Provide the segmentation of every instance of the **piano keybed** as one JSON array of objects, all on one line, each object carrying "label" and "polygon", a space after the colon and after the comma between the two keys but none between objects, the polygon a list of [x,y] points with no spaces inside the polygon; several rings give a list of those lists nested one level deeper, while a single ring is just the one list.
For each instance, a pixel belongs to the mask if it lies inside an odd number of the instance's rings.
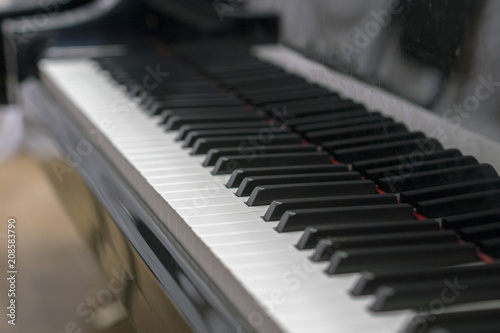
[{"label": "piano keybed", "polygon": [[[500,257],[500,179],[493,167],[455,149],[444,149],[440,142],[381,113],[368,111],[366,106],[282,70],[251,55],[250,44],[235,42],[198,43],[177,44],[168,54],[142,51],[121,57],[102,57],[89,60],[44,60],[40,66],[45,81],[56,87],[97,128],[179,216],[212,253],[204,253],[200,246],[189,242],[184,244],[193,255],[206,259],[203,265],[210,266],[212,254],[225,266],[280,330],[288,332],[497,332],[500,322],[500,298],[499,265],[495,260]],[[263,325],[262,313],[243,313],[257,331],[274,331],[276,327]],[[225,286],[215,278],[222,291]]]}]

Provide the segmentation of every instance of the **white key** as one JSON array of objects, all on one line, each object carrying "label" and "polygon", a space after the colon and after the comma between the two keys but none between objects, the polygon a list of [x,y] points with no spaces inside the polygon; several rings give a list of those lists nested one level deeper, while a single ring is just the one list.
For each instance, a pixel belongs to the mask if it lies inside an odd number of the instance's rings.
[{"label": "white key", "polygon": [[145,170],[141,173],[148,179],[162,178],[171,177],[175,177],[178,175],[191,175],[203,173],[210,175],[209,170],[201,170],[197,167],[189,167],[177,166],[175,167],[169,167],[153,169]]}]

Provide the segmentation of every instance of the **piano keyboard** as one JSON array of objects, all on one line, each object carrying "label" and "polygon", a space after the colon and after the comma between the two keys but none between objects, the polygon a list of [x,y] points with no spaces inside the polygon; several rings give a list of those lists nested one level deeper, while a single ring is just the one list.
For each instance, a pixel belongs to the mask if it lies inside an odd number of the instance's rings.
[{"label": "piano keyboard", "polygon": [[437,141],[382,113],[368,111],[365,106],[282,70],[251,55],[247,45],[220,44],[216,47],[196,43],[175,46],[175,54],[137,52],[127,56],[90,59],[44,59],[39,65],[43,82],[82,125],[96,146],[110,158],[116,168],[148,203],[153,211],[246,319],[259,332],[497,332],[500,319],[499,266],[494,259],[500,257],[500,179],[494,168],[454,149],[446,149]]}]

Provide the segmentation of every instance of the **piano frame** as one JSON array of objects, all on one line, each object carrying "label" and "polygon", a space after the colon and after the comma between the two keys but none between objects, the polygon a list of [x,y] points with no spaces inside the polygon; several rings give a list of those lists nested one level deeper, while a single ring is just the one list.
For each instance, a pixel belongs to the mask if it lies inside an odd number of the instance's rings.
[{"label": "piano frame", "polygon": [[[125,271],[131,282],[116,296],[124,306],[138,332],[187,332],[253,332],[252,328],[210,280],[199,266],[187,253],[128,183],[104,156],[99,147],[94,145],[91,153],[74,166],[77,172],[70,170],[64,158],[69,150],[76,151],[79,142],[91,142],[92,138],[83,134],[81,125],[74,115],[64,111],[73,109],[58,103],[37,79],[29,79],[22,84],[20,91],[27,114],[35,115],[37,123],[45,133],[56,153],[41,158],[40,163],[67,210],[77,230],[108,277],[113,277],[113,273]],[[62,168],[62,173],[56,173],[54,168]],[[78,201],[78,208],[73,204]]]}]

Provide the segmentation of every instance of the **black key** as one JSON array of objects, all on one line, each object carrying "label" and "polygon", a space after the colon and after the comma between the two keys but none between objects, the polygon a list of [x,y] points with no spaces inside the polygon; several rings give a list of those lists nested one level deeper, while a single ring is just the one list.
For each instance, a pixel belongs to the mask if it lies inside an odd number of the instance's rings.
[{"label": "black key", "polygon": [[432,313],[428,315],[418,315],[413,318],[406,329],[405,333],[469,333],[497,333],[500,326],[500,309],[496,308],[491,309],[467,311],[463,311],[444,313]]},{"label": "black key", "polygon": [[253,89],[240,90],[240,95],[252,104],[256,105],[290,101],[325,96],[333,93],[314,84],[301,83],[303,84],[295,84],[290,86],[286,86],[267,88],[256,87]]},{"label": "black key", "polygon": [[363,173],[367,178],[374,179],[401,175],[434,170],[455,167],[476,164],[478,164],[477,160],[471,156],[465,156],[463,157],[456,157],[443,159],[439,159],[427,161],[416,164],[401,164],[396,166],[392,166],[374,169],[367,170]]},{"label": "black key", "polygon": [[299,85],[304,83],[303,79],[293,75],[283,72],[268,72],[266,73],[253,73],[245,75],[234,76],[234,77],[225,79],[224,82],[226,86],[232,89],[243,91],[247,89],[254,89],[263,88],[261,89],[272,88],[276,86],[294,86]]},{"label": "black key", "polygon": [[367,116],[338,120],[319,123],[300,125],[295,126],[295,130],[302,133],[305,133],[305,136],[308,137],[310,133],[314,133],[315,131],[327,129],[341,128],[351,126],[365,124],[378,123],[387,124],[395,122],[391,118],[382,116],[381,114],[368,114]]},{"label": "black key", "polygon": [[344,140],[357,138],[359,137],[383,135],[389,133],[394,133],[409,132],[403,123],[383,122],[381,123],[374,123],[350,126],[333,129],[329,129],[309,132],[307,134],[308,139],[312,141],[318,141],[325,142],[337,140]]},{"label": "black key", "polygon": [[[240,96],[259,96],[267,92],[272,92],[278,95],[289,90],[299,93],[298,87],[305,91],[308,88],[318,88],[318,86],[313,84],[309,84],[304,80],[283,72],[273,72],[269,71],[264,73],[252,73],[244,72],[237,75],[233,74],[232,76],[222,78],[221,81],[226,88],[228,90],[236,92]],[[309,96],[303,97],[306,98],[314,97],[316,95]]]},{"label": "black key", "polygon": [[270,66],[258,68],[249,68],[225,71],[220,73],[216,73],[216,77],[222,81],[229,80],[240,77],[243,75],[250,75],[254,74],[261,75],[267,75],[272,73],[278,75],[282,75],[284,72],[279,68],[274,67]]},{"label": "black key", "polygon": [[226,71],[221,75],[221,73],[216,73],[216,78],[223,78],[226,83],[230,84],[234,82],[244,82],[257,81],[261,78],[265,78],[274,77],[281,79],[288,77],[292,79],[280,85],[275,82],[270,82],[274,84],[264,86],[268,89],[272,89],[275,87],[286,87],[300,85],[309,85],[305,80],[292,74],[289,74],[282,70],[275,67],[267,66],[269,67],[249,68]]},{"label": "black key", "polygon": [[[294,121],[306,117],[330,114],[332,113],[331,106],[326,106],[322,104],[311,104],[303,106],[303,105],[296,107],[292,105],[302,101],[283,102],[270,104],[263,106],[264,110],[272,115],[273,119],[276,119],[280,122],[286,124],[290,121]],[[354,107],[352,102],[346,102],[339,99],[334,105],[341,105],[341,113],[359,109],[361,107]],[[304,114],[300,113],[301,111],[306,113]]]},{"label": "black key", "polygon": [[498,177],[498,176],[494,168],[488,164],[480,164],[476,165],[472,165],[452,168],[443,169],[432,171],[419,172],[412,174],[382,178],[377,180],[377,184],[384,192],[399,192],[447,184],[451,184],[466,181],[488,178]]},{"label": "black key", "polygon": [[[182,92],[174,93],[176,92],[161,94],[163,93],[156,94],[156,96],[152,95],[142,100],[141,104],[142,108],[149,112],[158,112],[155,114],[162,113],[167,109],[162,109],[158,107],[163,103],[166,103],[174,101],[179,102],[183,100],[214,100],[235,99],[235,97],[228,93],[219,91],[215,92],[211,91],[209,92],[203,91],[197,92],[192,91],[188,92]],[[190,104],[186,103],[179,108],[193,109],[185,106]],[[244,105],[240,100],[239,106],[240,108]],[[224,106],[221,108],[230,108],[234,106]],[[173,110],[178,110],[178,108]],[[163,110],[160,112],[158,111]]]},{"label": "black key", "polygon": [[392,247],[383,247],[367,249],[357,249],[337,251],[330,259],[330,265],[327,270],[327,274],[337,274],[358,272],[368,270],[399,269],[411,267],[439,267],[463,264],[478,261],[475,245],[470,243],[462,244],[457,243],[455,244],[444,244],[416,245]]},{"label": "black key", "polygon": [[414,164],[420,163],[424,161],[438,159],[456,157],[463,156],[457,149],[448,149],[446,150],[440,150],[432,152],[427,152],[418,150],[408,154],[397,156],[393,156],[371,159],[353,162],[353,169],[360,172],[370,169],[380,168],[390,166],[409,163]]},{"label": "black key", "polygon": [[375,222],[380,221],[393,221],[409,219],[413,218],[413,210],[411,206],[406,204],[390,204],[388,205],[356,206],[337,208],[296,209],[285,212],[281,218],[276,228],[277,232],[283,232],[304,230],[307,227],[312,227],[326,225],[330,223],[337,223],[341,222],[346,223],[364,222],[371,221]]},{"label": "black key", "polygon": [[223,137],[201,138],[196,141],[190,154],[195,155],[206,154],[210,149],[228,147],[262,146],[263,144],[268,145],[302,144],[302,138],[296,133],[290,133],[288,134],[275,134],[271,137],[265,138],[263,142],[258,136],[252,135],[229,137]]},{"label": "black key", "polygon": [[[219,79],[222,82],[229,86],[236,82],[255,81],[261,78],[277,77],[281,78],[287,74],[282,70],[277,68],[267,67],[259,67],[257,68],[248,68],[228,69],[224,68],[224,72],[218,73],[213,73],[215,78]],[[294,80],[291,86],[299,85],[303,85],[306,83],[301,83],[300,80]],[[272,86],[266,88],[272,89]],[[291,85],[286,85],[287,88]]]},{"label": "black key", "polygon": [[[286,73],[283,71],[279,72],[270,72],[265,74],[271,74],[278,78],[290,78],[293,80],[288,80],[279,84],[275,84],[280,81],[272,80],[274,81],[268,80],[268,84],[253,84],[262,80],[255,76],[251,81],[247,80],[247,82],[252,83],[243,90],[239,91],[243,94],[250,96],[259,96],[262,94],[270,93],[274,93],[278,94],[282,92],[291,91],[297,92],[299,88],[300,89],[305,90],[322,89],[321,87],[315,84],[309,83],[303,79],[297,77]],[[234,81],[242,78],[244,79],[248,79],[242,76],[252,77],[252,74],[244,73],[238,73],[238,75],[233,75],[235,76],[229,80]],[[231,81],[225,80],[225,84],[231,85]]]},{"label": "black key", "polygon": [[389,286],[393,284],[406,283],[433,282],[431,281],[459,278],[457,279],[469,278],[479,276],[499,276],[500,272],[500,264],[483,264],[468,266],[463,266],[440,268],[422,268],[399,270],[400,271],[363,272],[360,278],[352,290],[352,294],[357,296],[373,294],[378,287],[384,285]]},{"label": "black key", "polygon": [[254,146],[223,148],[210,149],[207,154],[206,158],[202,164],[204,166],[214,166],[218,159],[223,156],[233,156],[238,154],[247,156],[248,158],[252,158],[257,155],[271,154],[284,153],[290,153],[294,152],[298,153],[303,152],[312,152],[317,151],[317,147],[314,145],[294,144],[296,145],[282,145],[268,146],[266,145]]},{"label": "black key", "polygon": [[389,286],[380,286],[375,293],[376,299],[374,303],[371,307],[371,310],[376,312],[409,309],[417,309],[421,307],[428,306],[434,299],[441,299],[444,295],[449,302],[441,301],[444,307],[447,305],[453,305],[472,302],[493,300],[500,299],[500,280],[498,276],[490,277],[475,276],[475,278],[446,280],[445,281],[439,280],[425,283],[411,284],[396,284]]},{"label": "black key", "polygon": [[[220,73],[217,73],[216,77],[226,78],[225,79],[228,84],[239,81],[241,82],[250,81],[255,81],[260,79],[258,78],[268,78],[272,75],[277,78],[282,79],[287,77],[292,79],[281,84],[276,84],[276,81],[270,85],[262,86],[266,89],[271,89],[287,87],[300,86],[305,86],[314,85],[309,83],[302,78],[301,78],[289,73],[287,73],[283,70],[274,66],[268,66],[266,67],[260,67],[257,69],[253,68],[249,68],[234,70],[224,73],[221,77]],[[231,75],[233,77],[228,77]]]},{"label": "black key", "polygon": [[[318,85],[308,84],[305,80],[290,75],[283,72],[269,72],[264,74],[252,75],[245,74],[237,76],[236,75],[231,78],[227,78],[223,80],[224,85],[229,90],[233,90],[241,96],[260,96],[268,92],[273,93],[278,96],[282,95],[284,92],[289,91],[294,92],[298,94],[302,91],[313,90],[321,90],[322,94],[316,95],[304,95],[304,98],[309,98],[330,94],[332,93],[317,86]],[[269,102],[277,102],[283,99],[274,100],[272,98]],[[293,98],[292,93],[290,98]]]},{"label": "black key", "polygon": [[391,156],[405,154],[409,154],[415,151],[433,151],[442,149],[441,145],[436,139],[418,139],[416,140],[408,140],[389,143],[378,144],[363,146],[332,151],[332,153],[337,160],[342,162],[349,163],[360,160],[371,159],[378,157]]},{"label": "black key", "polygon": [[267,185],[286,184],[308,183],[319,182],[348,181],[357,180],[361,180],[359,173],[353,172],[336,172],[332,173],[325,173],[303,174],[278,175],[264,176],[253,176],[245,178],[236,192],[236,196],[249,196],[257,186]]},{"label": "black key", "polygon": [[[350,101],[340,97],[339,95],[334,95],[330,96],[327,96],[319,98],[314,98],[301,100],[297,101],[293,101],[287,104],[291,108],[297,108],[313,106],[317,106],[330,107],[341,101],[343,102]],[[283,103],[272,103],[266,105],[265,108],[270,111],[274,108],[279,108],[283,106]]]},{"label": "black key", "polygon": [[150,107],[148,111],[156,115],[160,114],[163,110],[173,108],[201,107],[228,106],[242,106],[245,104],[239,98],[228,95],[227,97],[219,98],[212,98],[212,97],[193,99],[181,99],[159,102],[153,103]]},{"label": "black key", "polygon": [[487,191],[461,195],[419,202],[415,206],[418,213],[430,218],[456,215],[469,213],[477,211],[492,209],[500,205],[500,190],[492,190]]},{"label": "black key", "polygon": [[500,208],[485,211],[472,213],[453,216],[446,217],[442,219],[442,224],[443,228],[450,229],[457,229],[474,226],[497,222],[500,220]]},{"label": "black key", "polygon": [[272,74],[281,75],[284,73],[282,69],[272,66],[262,66],[264,67],[241,68],[228,70],[226,69],[222,72],[213,72],[211,71],[209,72],[222,80],[226,79],[230,79],[240,77],[244,77],[257,74],[259,75],[266,74]]},{"label": "black key", "polygon": [[[257,70],[277,68],[269,64],[259,61],[253,61],[254,59],[249,59],[243,62],[231,63],[224,63],[219,62],[215,65],[209,66],[203,66],[206,71],[214,75],[218,76],[224,73],[232,72],[251,71],[252,73]],[[246,54],[249,51],[245,51]]]},{"label": "black key", "polygon": [[245,97],[249,99],[251,98],[271,95],[272,94],[280,94],[286,92],[295,92],[299,90],[315,89],[319,87],[316,85],[310,84],[303,82],[304,83],[299,83],[291,85],[284,86],[262,87],[256,87],[253,89],[247,89],[243,92]]},{"label": "black key", "polygon": [[479,192],[496,189],[500,189],[500,178],[488,178],[477,180],[447,185],[433,187],[410,191],[402,192],[400,194],[400,201],[411,204],[415,204],[416,202],[429,200],[459,195],[462,194]]},{"label": "black key", "polygon": [[482,251],[493,258],[500,259],[500,237],[498,238],[494,238],[483,240],[479,242],[479,246],[481,250]]},{"label": "black key", "polygon": [[[286,93],[291,93],[291,94],[309,90],[314,91],[314,90],[323,89],[318,86],[313,84],[309,84],[305,82],[300,83],[298,82],[291,85],[282,86],[282,85],[278,86],[268,87],[255,87],[251,89],[246,89],[239,94],[243,96],[247,99],[250,100],[254,98],[258,98],[272,95],[273,94],[280,95]],[[325,92],[324,88],[322,92]]]},{"label": "black key", "polygon": [[424,232],[404,233],[398,233],[375,235],[366,235],[347,237],[333,237],[324,239],[319,242],[311,259],[314,261],[327,261],[337,250],[352,249],[359,249],[377,247],[386,247],[406,245],[425,244],[447,243],[458,242],[458,235],[453,231],[422,231]]},{"label": "black key", "polygon": [[[423,139],[424,137],[423,133],[419,132],[404,132],[400,133],[388,133],[381,135],[361,137],[340,140],[332,141],[325,142],[321,144],[324,149],[328,151],[334,151],[340,149],[350,148],[375,144],[403,141],[413,139]],[[313,142],[315,140],[309,140]]]},{"label": "black key", "polygon": [[[287,101],[280,98],[287,94],[298,94],[303,91],[318,91],[320,88],[324,94],[325,90],[322,89],[315,85],[310,85],[306,83],[299,83],[288,86],[261,87],[257,87],[250,89],[246,89],[243,91],[239,91],[239,95],[243,97],[242,98],[247,100],[251,104],[258,104],[256,99],[269,97],[273,95],[281,97],[278,99],[274,102]],[[313,95],[308,97],[314,97]]]},{"label": "black key", "polygon": [[264,106],[265,110],[272,113],[273,117],[286,124],[289,121],[305,117],[322,115],[326,114],[347,112],[355,110],[360,110],[365,109],[363,106],[349,101],[339,99],[335,102],[327,106],[322,104],[314,104],[296,107],[292,105],[288,102],[280,103],[276,106],[270,108],[268,105]]},{"label": "black key", "polygon": [[[333,129],[339,130],[343,130],[344,128],[356,126],[361,126],[361,124],[372,124],[378,120],[386,120],[391,118],[385,117],[379,112],[369,112],[365,109],[354,109],[352,110],[346,110],[342,112],[333,112],[308,115],[305,115],[297,119],[292,120],[289,124],[293,124],[295,129],[300,132],[314,133],[318,132],[329,131]],[[310,119],[318,119],[321,121],[310,121]],[[389,121],[384,123],[393,123]]]},{"label": "black key", "polygon": [[369,195],[343,196],[325,197],[318,197],[294,199],[278,199],[273,201],[263,217],[264,221],[272,221],[279,220],[286,210],[301,209],[335,207],[358,206],[365,205],[388,204],[396,204],[397,200],[396,196],[383,194],[371,194]]},{"label": "black key", "polygon": [[[224,58],[224,55],[211,52],[204,52],[197,55],[204,58],[196,57],[195,58],[193,53],[188,55],[190,61],[195,63],[201,70],[211,77],[216,78],[235,73],[248,73],[248,75],[256,73],[261,75],[268,72],[272,73],[270,64],[260,62],[255,59],[248,58],[248,49],[243,52],[239,50],[229,49],[225,49],[224,52],[229,53],[233,56],[233,59]],[[235,61],[236,57],[240,61]],[[282,70],[280,74],[284,73]]]},{"label": "black key", "polygon": [[500,220],[499,222],[491,223],[484,225],[482,225],[471,227],[459,229],[458,232],[461,238],[466,241],[476,242],[476,243],[484,239],[487,239],[500,237]]},{"label": "black key", "polygon": [[[336,172],[343,172],[348,171],[348,166],[341,164],[335,164],[327,163],[329,164],[307,165],[289,166],[253,168],[242,168],[234,170],[225,187],[232,188],[239,187],[244,178],[253,176],[274,175],[313,173]],[[312,145],[306,145],[303,147],[309,147]]]},{"label": "black key", "polygon": [[220,91],[214,92],[213,91],[207,92],[196,92],[191,91],[187,92],[182,92],[164,93],[153,95],[155,97],[150,97],[147,102],[151,104],[157,103],[161,104],[164,103],[168,104],[170,102],[174,101],[189,100],[208,101],[230,99],[237,100],[237,97],[230,93],[224,91]]},{"label": "black key", "polygon": [[[336,113],[342,113],[354,111],[359,110],[366,110],[364,106],[360,104],[355,103],[349,100],[340,99],[336,102],[331,104],[327,107],[320,105],[313,104],[291,109],[287,107],[288,103],[282,108],[287,110],[288,114],[293,116],[292,118],[288,118],[289,120],[302,118],[329,114]],[[275,115],[280,113],[273,112]],[[273,111],[277,111],[274,108]],[[279,120],[278,116],[276,116]]]},{"label": "black key", "polygon": [[202,123],[200,124],[184,125],[179,128],[179,132],[177,138],[176,136],[176,141],[180,141],[184,140],[187,135],[190,131],[202,130],[215,129],[224,129],[247,128],[260,128],[265,127],[269,125],[267,121],[263,119],[263,120],[259,121],[249,122],[234,122],[224,123],[226,122],[215,124],[206,124]]},{"label": "black key", "polygon": [[224,80],[224,84],[228,89],[233,90],[238,92],[242,95],[244,95],[245,91],[258,91],[268,89],[272,89],[277,86],[282,86],[293,87],[304,84],[304,80],[302,79],[286,73],[280,74],[272,73],[268,73],[265,75],[260,75],[242,76]]},{"label": "black key", "polygon": [[382,234],[408,232],[439,230],[439,223],[435,220],[421,220],[411,219],[413,220],[397,221],[385,221],[373,223],[371,222],[351,224],[339,224],[317,227],[307,227],[298,242],[297,248],[302,249],[309,249],[314,248],[319,241],[321,239],[329,237],[344,237],[360,235]]},{"label": "black key", "polygon": [[295,100],[302,100],[306,98],[316,98],[333,94],[332,92],[323,89],[316,86],[310,86],[304,85],[304,82],[297,81],[292,84],[280,87],[283,89],[275,89],[278,85],[272,85],[262,84],[262,81],[254,81],[245,86],[242,85],[237,87],[230,85],[226,86],[230,90],[235,90],[242,99],[249,101],[249,103],[257,105],[282,102],[287,103],[292,102]]},{"label": "black key", "polygon": [[328,110],[337,105],[342,104],[348,104],[352,105],[355,104],[351,101],[342,99],[337,95],[324,96],[326,97],[307,99],[301,100],[288,102],[284,103],[283,102],[277,103],[271,103],[264,106],[264,109],[268,112],[272,113],[279,118],[280,114],[275,114],[272,110],[282,110],[285,105],[290,114],[297,114],[303,109],[309,110],[313,108],[310,107],[315,107],[320,108],[324,110]]},{"label": "black key", "polygon": [[[199,89],[183,89],[182,87],[178,87],[170,86],[172,88],[172,92],[164,93],[160,91],[149,93],[149,98],[143,99],[142,108],[148,113],[158,115],[165,110],[179,108],[221,107],[244,106],[245,102],[233,94],[221,91],[213,92],[201,85]],[[195,84],[197,82],[191,82]]]},{"label": "black key", "polygon": [[325,164],[329,162],[330,158],[328,154],[324,152],[307,152],[303,153],[294,153],[272,154],[258,155],[250,159],[246,156],[239,155],[229,156],[224,156],[218,159],[211,174],[217,175],[231,173],[238,168],[263,167],[272,167],[283,166],[300,165],[321,164]]},{"label": "black key", "polygon": [[173,99],[186,98],[203,98],[213,96],[219,98],[222,96],[227,96],[227,93],[219,91],[215,86],[197,81],[190,82],[190,86],[187,86],[185,82],[181,83],[177,86],[169,85],[160,85],[153,91],[145,92],[147,91],[137,88],[141,86],[137,80],[129,79],[123,85],[127,87],[128,93],[132,96],[139,98],[141,107],[147,112],[150,112],[153,105],[158,102],[158,99],[173,98]]},{"label": "black key", "polygon": [[280,74],[272,73],[273,72],[264,74],[259,73],[241,76],[238,76],[230,80],[226,80],[227,84],[232,86],[250,88],[254,86],[261,87],[269,87],[271,88],[275,86],[292,86],[298,84],[302,84],[305,80],[292,74],[281,72]]},{"label": "black key", "polygon": [[[330,92],[324,89],[320,88],[313,89],[300,89],[296,91],[292,92],[276,92],[266,95],[256,96],[252,98],[248,98],[248,101],[256,105],[260,105],[270,103],[301,99],[315,97],[326,96],[331,94]],[[245,91],[240,90],[241,94],[245,96]]]},{"label": "black key", "polygon": [[[237,82],[239,79],[241,83],[241,79],[250,79],[248,82],[252,81],[257,81],[262,78],[269,77],[282,77],[285,73],[279,70],[278,71],[274,70],[264,69],[266,70],[252,71],[248,70],[240,71],[235,71],[227,72],[221,75],[218,74],[215,79],[221,82],[223,86],[227,87],[228,90],[239,90],[233,89],[233,82]],[[279,92],[288,89],[292,89],[296,87],[300,87],[309,86],[306,82],[301,82],[298,80],[288,85],[276,87],[277,86],[264,86],[254,85],[247,88],[244,91],[245,94],[250,93],[258,93],[262,91],[274,91]],[[242,95],[240,90],[240,95]]]},{"label": "black key", "polygon": [[291,120],[286,124],[290,127],[293,128],[298,125],[310,124],[315,123],[327,121],[331,121],[336,120],[353,118],[367,115],[368,111],[364,109],[358,109],[360,110],[355,110],[337,113],[322,114],[322,115],[304,117],[296,119]]},{"label": "black key", "polygon": [[184,141],[183,147],[186,148],[192,147],[197,139],[203,138],[218,137],[248,136],[261,136],[266,139],[271,136],[275,134],[279,134],[290,133],[290,130],[285,128],[277,128],[263,127],[261,128],[250,128],[228,129],[202,130],[192,131],[189,133]]},{"label": "black key", "polygon": [[[253,61],[257,59],[250,59],[248,58],[243,61],[239,62],[234,62],[228,59],[224,59],[219,55],[217,55],[217,62],[208,64],[204,63],[200,65],[203,69],[205,71],[217,77],[221,74],[228,73],[237,73],[243,71],[249,71],[252,73],[261,71],[261,70],[270,68],[270,64],[258,61]],[[230,51],[233,56],[237,55],[240,59],[248,54],[248,49],[242,54],[235,54],[232,50]]]},{"label": "black key", "polygon": [[373,181],[360,181],[330,182],[326,182],[302,184],[268,185],[258,186],[252,193],[246,203],[250,206],[254,206],[270,204],[274,200],[278,198],[282,199],[295,198],[308,198],[313,192],[316,197],[325,196],[339,196],[365,194],[375,194],[375,187]]},{"label": "black key", "polygon": [[275,73],[271,73],[265,76],[241,77],[235,79],[229,80],[224,81],[230,88],[238,91],[244,93],[245,90],[263,89],[286,85],[291,86],[299,85],[303,83],[304,79],[286,73],[277,76]]},{"label": "black key", "polygon": [[164,127],[168,130],[175,130],[179,129],[182,125],[203,123],[205,124],[210,123],[233,122],[247,122],[261,121],[266,119],[264,117],[256,113],[235,113],[231,115],[223,114],[212,114],[208,113],[205,115],[176,115],[170,117]]}]

